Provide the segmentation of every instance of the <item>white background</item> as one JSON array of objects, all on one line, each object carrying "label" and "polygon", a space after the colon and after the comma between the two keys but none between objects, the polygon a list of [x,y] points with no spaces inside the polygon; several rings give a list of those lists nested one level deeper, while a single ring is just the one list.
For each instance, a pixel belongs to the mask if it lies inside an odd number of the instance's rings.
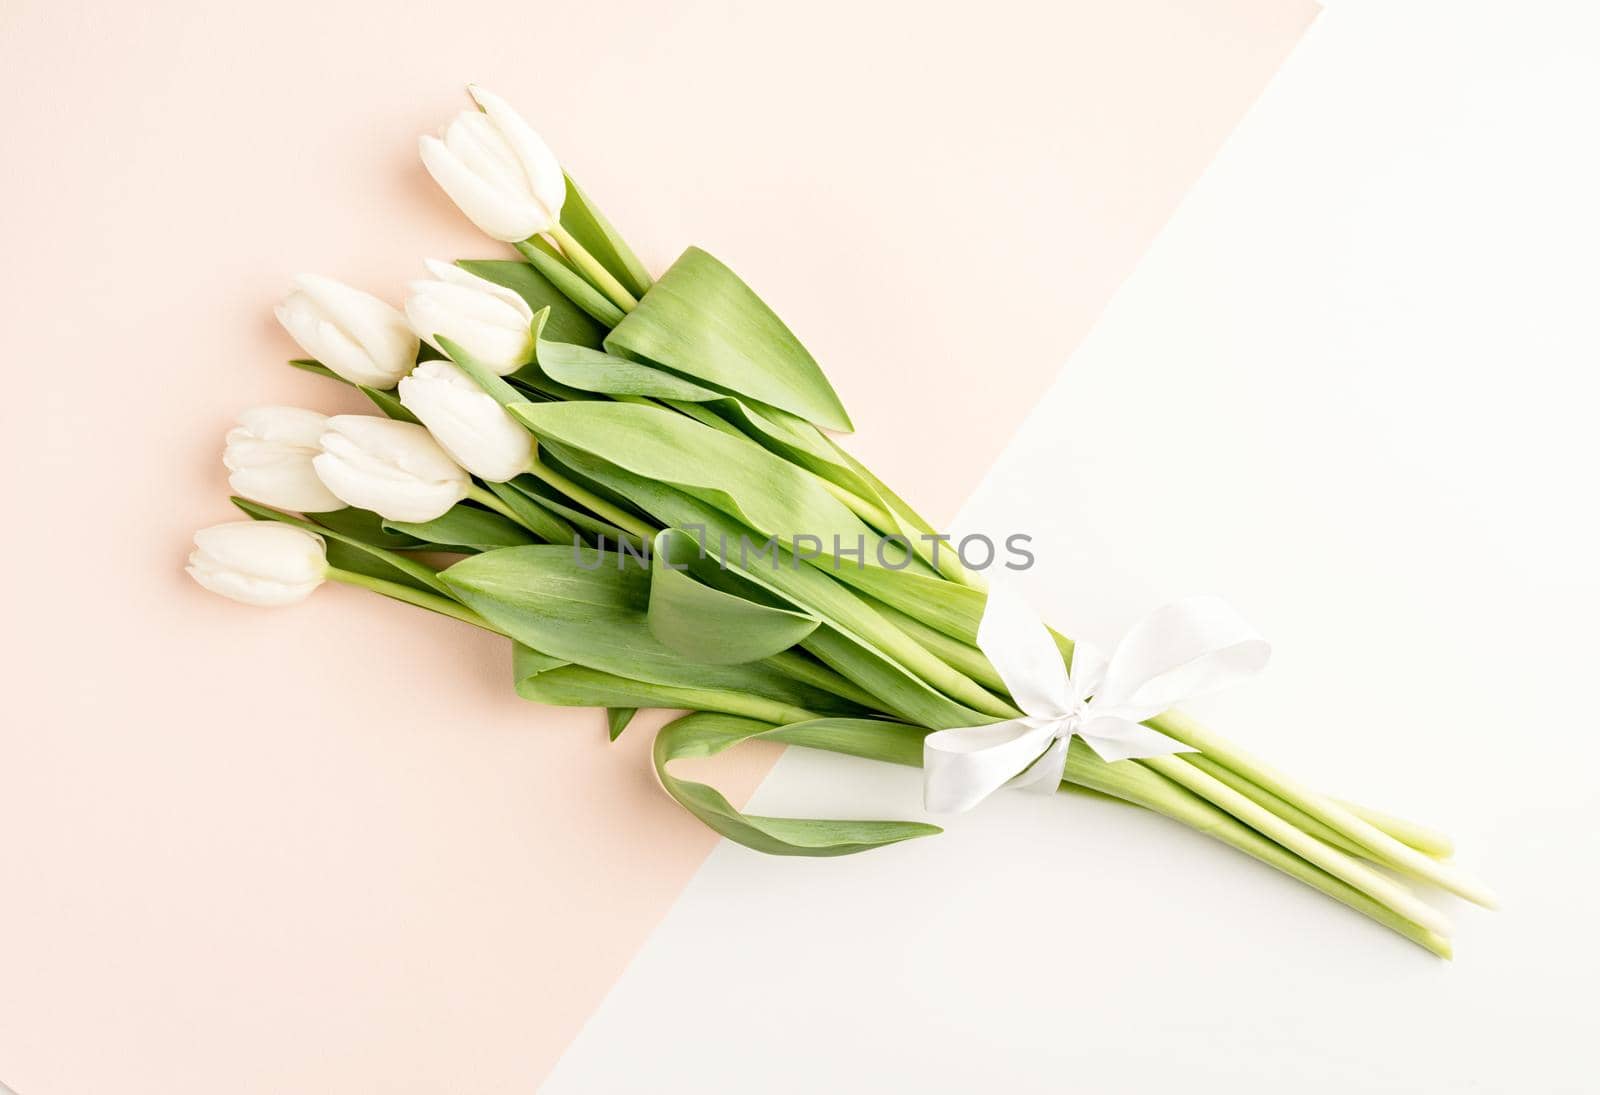
[{"label": "white background", "polygon": [[[1026,586],[1063,630],[1109,642],[1149,609],[1193,591],[1223,594],[1276,643],[1264,677],[1195,709],[1228,733],[1328,789],[1448,829],[1465,863],[1496,883],[1506,907],[1495,915],[1446,901],[1458,924],[1457,959],[1448,964],[1252,861],[1152,815],[1075,796],[1000,795],[935,838],[845,860],[774,860],[725,843],[713,855],[564,1058],[546,1090],[849,1091],[1575,1092],[1593,1090],[1597,805],[1595,496],[1600,165],[1595,160],[1597,22],[1587,5],[1341,2],[1330,6],[1196,188],[963,514],[961,529],[1033,533],[1041,557]],[[754,812],[918,818],[919,773],[791,749],[756,796]],[[1004,363],[973,361],[974,383],[1004,383]]]}]

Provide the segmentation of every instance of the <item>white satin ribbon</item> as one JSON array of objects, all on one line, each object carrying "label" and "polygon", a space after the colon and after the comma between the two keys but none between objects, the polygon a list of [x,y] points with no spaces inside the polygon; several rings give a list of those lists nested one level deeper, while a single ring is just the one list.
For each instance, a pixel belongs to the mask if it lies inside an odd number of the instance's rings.
[{"label": "white satin ribbon", "polygon": [[1140,723],[1179,703],[1232,685],[1258,672],[1270,656],[1270,645],[1218,597],[1195,596],[1157,610],[1133,628],[1107,658],[1088,643],[1076,643],[1070,675],[1048,630],[1016,592],[998,584],[990,590],[976,643],[993,665],[1025,717],[993,724],[937,731],[924,738],[925,808],[938,813],[966,811],[1004,785],[1053,792],[1062,778],[1072,737],[1078,736],[1105,761],[1166,755],[1193,749]]}]

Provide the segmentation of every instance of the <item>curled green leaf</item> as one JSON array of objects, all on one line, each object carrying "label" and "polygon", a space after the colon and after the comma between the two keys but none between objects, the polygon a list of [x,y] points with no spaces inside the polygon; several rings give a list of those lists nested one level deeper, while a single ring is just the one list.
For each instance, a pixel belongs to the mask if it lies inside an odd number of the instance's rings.
[{"label": "curled green leaf", "polygon": [[766,854],[818,857],[849,855],[943,831],[937,826],[919,822],[777,818],[746,814],[734,808],[722,794],[706,784],[674,777],[668,769],[672,761],[682,758],[712,756],[747,740],[788,736],[788,740],[804,739],[808,731],[831,737],[842,745],[860,744],[863,749],[872,750],[871,741],[894,737],[894,724],[855,719],[822,719],[781,726],[726,715],[698,712],[665,725],[654,740],[653,757],[658,777],[670,796],[709,827],[731,840]]},{"label": "curled green leaf", "polygon": [[694,538],[679,529],[667,529],[656,535],[651,554],[652,574],[647,615],[649,629],[662,643],[693,661],[709,664],[738,664],[757,661],[788,649],[808,637],[819,625],[814,617],[740,597],[706,585],[691,573],[691,565],[701,561],[702,550]]}]

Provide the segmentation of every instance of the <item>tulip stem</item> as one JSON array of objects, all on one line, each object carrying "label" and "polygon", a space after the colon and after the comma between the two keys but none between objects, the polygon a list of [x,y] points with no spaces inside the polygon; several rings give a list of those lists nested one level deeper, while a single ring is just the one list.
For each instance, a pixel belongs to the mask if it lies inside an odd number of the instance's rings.
[{"label": "tulip stem", "polygon": [[652,540],[659,530],[572,480],[544,463],[535,454],[528,469],[533,475],[613,525],[637,536],[647,543]]},{"label": "tulip stem", "polygon": [[573,236],[558,223],[550,228],[548,232],[574,267],[612,302],[624,312],[631,312],[638,304],[637,299]]},{"label": "tulip stem", "polygon": [[472,610],[446,597],[400,583],[330,566],[326,573],[327,579],[367,589],[385,596],[453,618],[501,635],[506,634]]}]

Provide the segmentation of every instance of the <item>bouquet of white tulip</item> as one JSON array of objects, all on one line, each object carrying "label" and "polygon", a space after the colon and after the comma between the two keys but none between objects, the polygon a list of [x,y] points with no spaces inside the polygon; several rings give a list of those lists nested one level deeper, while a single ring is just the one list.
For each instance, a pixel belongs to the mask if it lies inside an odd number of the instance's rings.
[{"label": "bouquet of white tulip", "polygon": [[326,278],[303,276],[277,316],[312,359],[293,363],[360,388],[381,414],[330,417],[290,407],[253,408],[227,436],[225,458],[238,506],[255,519],[202,530],[188,570],[206,588],[252,605],[289,605],[332,578],[508,636],[517,691],[536,702],[605,707],[613,739],[641,706],[689,709],[657,735],[653,757],[666,792],[722,835],[768,853],[819,856],[851,853],[941,831],[921,822],[782,819],[744,815],[713,789],[672,775],[674,758],[715,753],[756,737],[926,768],[929,809],[965,810],[1002,785],[1099,792],[1166,814],[1301,880],[1441,955],[1449,955],[1448,922],[1410,884],[1422,881],[1490,907],[1488,890],[1449,861],[1450,842],[1427,829],[1311,791],[1180,714],[1173,705],[1259,669],[1266,645],[1219,601],[1192,598],[1150,617],[1107,657],[1046,630],[1003,584],[992,589],[927,521],[832,438],[851,421],[815,360],[762,300],[721,262],[693,247],[656,280],[523,119],[491,92],[470,88],[476,106],[420,145],[426,168],[475,225],[518,250],[520,259],[428,264],[402,310]]}]

